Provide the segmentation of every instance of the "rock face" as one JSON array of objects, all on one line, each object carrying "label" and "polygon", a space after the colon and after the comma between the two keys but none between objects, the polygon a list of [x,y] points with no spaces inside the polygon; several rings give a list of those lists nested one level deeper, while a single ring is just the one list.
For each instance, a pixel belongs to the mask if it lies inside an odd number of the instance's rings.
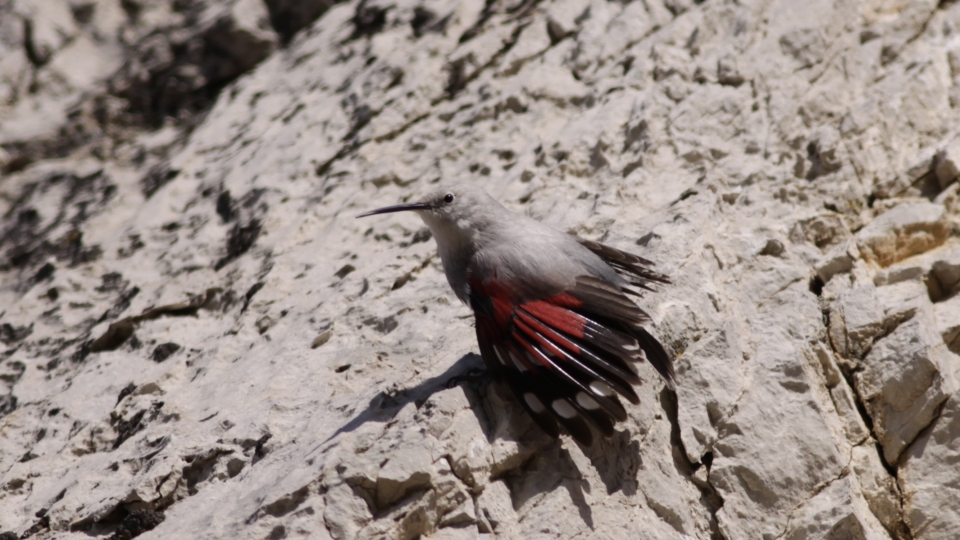
[{"label": "rock face", "polygon": [[[361,1],[0,0],[0,532],[3,538],[447,538],[950,539],[960,537],[960,325],[960,6],[957,2],[588,0],[520,1],[365,0]],[[617,434],[589,449],[539,433],[506,388],[481,377],[470,313],[448,291],[433,242],[414,215],[353,219],[358,213],[414,196],[449,179],[480,184],[507,206],[563,229],[651,258],[674,282],[641,300],[677,365],[677,392],[664,389],[651,369]]]}]

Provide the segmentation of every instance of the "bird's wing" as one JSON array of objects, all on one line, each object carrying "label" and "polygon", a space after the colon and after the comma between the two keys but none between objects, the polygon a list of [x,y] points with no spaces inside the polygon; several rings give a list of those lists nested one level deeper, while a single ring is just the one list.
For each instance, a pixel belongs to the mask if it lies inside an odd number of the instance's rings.
[{"label": "bird's wing", "polygon": [[[578,242],[599,257],[612,268],[633,287],[652,291],[652,284],[671,284],[669,276],[650,269],[653,263],[647,259],[595,242],[575,237]],[[672,361],[658,340],[640,324],[649,322],[649,318],[640,310],[646,320],[629,322],[626,331],[636,338],[647,359],[663,378],[671,389],[674,387],[675,374]],[[608,288],[608,294],[615,295],[619,294],[622,301],[632,302],[622,293],[640,296],[640,293],[629,288],[618,288],[598,279],[594,279],[595,286]],[[598,316],[605,315],[601,312]]]},{"label": "bird's wing", "polygon": [[650,269],[653,265],[651,261],[630,253],[625,252],[599,243],[575,237],[580,244],[598,256],[620,274],[632,286],[647,290],[653,290],[649,287],[652,283],[670,284],[669,276]]},{"label": "bird's wing", "polygon": [[604,435],[612,435],[614,422],[626,419],[626,412],[616,394],[634,403],[640,402],[631,385],[641,383],[632,364],[642,359],[641,350],[668,381],[672,381],[672,365],[661,345],[640,326],[650,318],[619,289],[597,278],[582,275],[569,290],[540,299],[516,301],[524,297],[511,288],[494,280],[470,280],[470,304],[476,315],[476,330],[482,356],[494,376],[506,381],[520,402],[545,432],[557,437],[560,424],[581,444],[592,445],[593,435],[587,423],[593,424]]}]

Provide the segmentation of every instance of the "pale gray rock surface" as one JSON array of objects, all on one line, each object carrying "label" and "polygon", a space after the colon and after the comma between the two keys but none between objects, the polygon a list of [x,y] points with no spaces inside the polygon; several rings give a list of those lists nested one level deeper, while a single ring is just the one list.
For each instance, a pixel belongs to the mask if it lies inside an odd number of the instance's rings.
[{"label": "pale gray rock surface", "polygon": [[[289,1],[0,0],[0,531],[27,538],[442,538],[953,539],[960,533],[959,419],[960,182],[960,4],[950,2],[574,0],[498,2],[433,0]],[[470,312],[449,292],[430,236],[412,214],[353,219],[361,212],[415,197],[443,180],[478,183],[514,211],[652,259],[674,282],[641,300],[677,366],[677,392],[665,390],[653,371],[642,366],[641,400],[614,436],[588,448],[541,434],[506,389],[481,377]]]},{"label": "pale gray rock surface", "polygon": [[920,531],[919,538],[948,538],[960,535],[960,512],[954,503],[960,495],[960,483],[957,478],[944,475],[945,467],[956,463],[960,452],[960,401],[955,394],[945,403],[937,423],[913,444],[904,458],[900,482],[904,497],[905,519],[912,530]]}]

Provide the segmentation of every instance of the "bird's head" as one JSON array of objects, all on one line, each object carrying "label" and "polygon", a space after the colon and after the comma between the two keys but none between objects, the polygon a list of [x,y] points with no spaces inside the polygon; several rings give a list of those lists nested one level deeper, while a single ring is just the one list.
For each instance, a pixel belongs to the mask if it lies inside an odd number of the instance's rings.
[{"label": "bird's head", "polygon": [[465,184],[458,184],[437,188],[416,202],[384,207],[363,214],[357,217],[363,217],[380,214],[405,211],[414,211],[422,218],[442,249],[448,246],[461,245],[472,240],[475,235],[497,222],[497,214],[507,211],[481,188]]}]

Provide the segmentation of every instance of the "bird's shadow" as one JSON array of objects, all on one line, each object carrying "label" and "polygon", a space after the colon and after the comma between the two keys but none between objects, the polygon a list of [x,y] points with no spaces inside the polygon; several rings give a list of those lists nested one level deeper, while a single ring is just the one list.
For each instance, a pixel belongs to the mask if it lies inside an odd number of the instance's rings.
[{"label": "bird's shadow", "polygon": [[[561,487],[566,489],[582,520],[590,529],[594,530],[592,510],[586,496],[590,491],[590,484],[582,467],[560,440],[554,440],[538,429],[505,385],[494,383],[478,354],[468,353],[461,357],[440,374],[425,380],[415,386],[394,391],[382,391],[372,398],[366,407],[316,448],[323,448],[343,434],[352,432],[368,422],[390,422],[407,404],[414,403],[418,408],[436,393],[461,385],[470,390],[466,394],[471,409],[491,445],[498,439],[518,443],[520,453],[528,456],[520,466],[503,474],[502,478],[510,489],[515,509],[519,509],[532,499]],[[608,438],[598,435],[592,447],[580,447],[606,488],[608,495],[620,491],[629,497],[637,493],[637,474],[642,465],[639,442],[627,431],[621,431]],[[495,400],[511,411],[501,411],[494,404]]]},{"label": "bird's shadow", "polygon": [[484,370],[484,365],[480,356],[473,353],[467,353],[447,368],[443,373],[425,380],[415,386],[395,391],[381,391],[369,401],[368,406],[319,445],[322,447],[342,434],[353,432],[364,424],[371,421],[384,422],[391,420],[409,403],[414,403],[418,408],[435,393],[451,388],[462,379],[472,377],[471,373]]}]

